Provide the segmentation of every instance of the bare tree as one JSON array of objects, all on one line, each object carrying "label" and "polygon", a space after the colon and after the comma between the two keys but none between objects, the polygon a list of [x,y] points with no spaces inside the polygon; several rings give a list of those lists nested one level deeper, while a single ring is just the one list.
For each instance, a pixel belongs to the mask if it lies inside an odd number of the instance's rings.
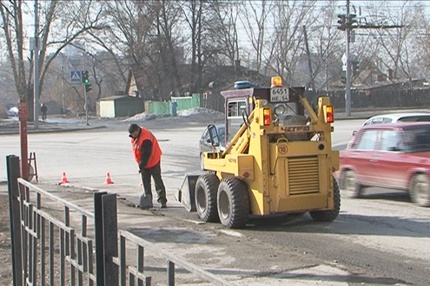
[{"label": "bare tree", "polygon": [[254,62],[252,63],[256,71],[260,73],[263,62],[263,57],[265,42],[265,36],[267,32],[267,28],[266,25],[270,25],[270,16],[274,14],[272,14],[272,10],[276,7],[273,1],[262,0],[258,1],[247,0],[247,1],[242,2],[242,12],[240,18],[243,24],[245,31],[250,42],[252,47],[252,51]]},{"label": "bare tree", "polygon": [[115,60],[117,70],[120,74],[124,83],[128,75],[128,70],[132,69],[136,79],[145,89],[139,91],[141,96],[148,99],[161,100],[169,100],[171,92],[178,93],[181,86],[180,71],[178,65],[181,60],[180,46],[184,42],[180,32],[183,27],[179,26],[182,15],[179,2],[157,0],[155,1],[126,1],[104,2],[105,16],[105,23],[110,25],[110,29],[93,34],[93,41],[108,52]]},{"label": "bare tree", "polygon": [[207,29],[205,32],[204,42],[205,48],[205,61],[210,65],[225,65],[227,64],[234,65],[236,59],[240,59],[240,54],[238,30],[238,19],[239,15],[237,9],[239,5],[235,2],[213,1],[208,8],[205,14],[205,18]]},{"label": "bare tree", "polygon": [[2,28],[4,32],[8,54],[16,89],[21,100],[26,100],[27,96],[27,78],[25,62],[26,61],[24,53],[24,36],[23,9],[23,5],[22,1],[16,1],[12,2],[0,1],[0,11],[2,19]]},{"label": "bare tree", "polygon": [[[310,26],[308,35],[309,45],[312,51],[311,56],[312,73],[311,75],[309,69],[306,69],[307,73],[311,81],[315,82],[316,89],[327,89],[330,87],[330,83],[339,79],[339,74],[341,71],[339,64],[342,56],[345,51],[344,44],[344,35],[336,26],[336,11],[337,7],[335,2],[330,2],[319,10],[316,7],[315,11],[317,20],[314,25]],[[307,78],[304,76],[300,78]]]},{"label": "bare tree", "polygon": [[425,77],[429,80],[430,78],[430,24],[428,20],[424,20],[421,25],[419,32],[416,39],[416,45],[413,45],[414,48],[420,51],[421,55],[415,59],[415,63],[417,67],[417,72],[420,72],[421,75]]},{"label": "bare tree", "polygon": [[[39,2],[41,13],[45,17],[41,18],[40,29],[40,46],[39,50],[40,66],[40,73],[39,84],[40,90],[42,93],[45,77],[53,60],[58,56],[63,49],[87,31],[93,29],[101,29],[97,24],[100,15],[91,8],[91,1],[81,2],[70,2],[48,1],[46,2]],[[6,42],[6,48],[8,53],[15,84],[20,99],[25,101],[30,90],[34,63],[33,62],[33,53],[27,56],[27,51],[25,35],[29,34],[23,21],[23,17],[27,17],[32,14],[31,7],[26,6],[31,2],[17,0],[9,1],[0,0],[0,7],[1,19],[3,23],[2,27]],[[48,56],[47,51],[53,51]],[[75,11],[73,14],[66,11]],[[28,64],[25,63],[29,60]]]},{"label": "bare tree", "polygon": [[107,67],[106,72],[111,74],[111,79],[116,78],[118,79],[119,86],[125,86],[129,69],[133,67],[137,78],[143,77],[147,68],[154,62],[153,55],[152,39],[153,35],[152,27],[156,17],[147,3],[143,2],[121,1],[108,1],[103,4],[104,14],[104,23],[109,26],[109,29],[93,32],[88,40],[94,45],[101,48],[105,51],[102,58],[110,60],[103,61],[103,66]]},{"label": "bare tree", "polygon": [[[180,11],[179,2],[171,2],[167,0],[159,0],[153,7],[157,14],[156,29],[157,36],[156,41],[161,58],[160,58],[163,68],[162,73],[167,77],[162,79],[164,83],[166,79],[170,78],[170,89],[171,91],[168,95],[173,94],[177,96],[180,94],[181,82],[180,74],[178,66],[179,60],[177,51],[182,39],[179,24],[182,19],[183,14]],[[169,99],[169,97],[165,92],[162,99]],[[162,89],[165,90],[166,86],[162,85]]]},{"label": "bare tree", "polygon": [[[372,30],[373,38],[376,44],[373,55],[377,56],[376,61],[386,69],[392,69],[394,78],[399,78],[406,77],[410,79],[414,76],[415,72],[411,65],[415,58],[422,57],[422,52],[414,48],[417,40],[417,36],[420,30],[420,25],[426,21],[424,15],[424,9],[421,3],[410,1],[396,2],[396,9],[387,9],[386,1],[368,3],[366,9],[379,17],[367,21],[373,21],[373,24],[379,25],[384,28]],[[391,28],[389,26],[396,26],[399,25],[403,27]],[[380,7],[386,7],[382,11]]]},{"label": "bare tree", "polygon": [[191,91],[200,91],[202,83],[203,60],[202,45],[202,36],[204,28],[203,21],[203,0],[199,0],[197,1],[193,1],[185,2],[182,6],[184,16],[190,29],[191,37],[191,62],[190,79]]},{"label": "bare tree", "polygon": [[317,1],[283,1],[275,2],[275,7],[273,17],[274,22],[273,25],[275,28],[270,37],[271,41],[268,46],[268,50],[266,62],[270,69],[284,78],[286,84],[290,85],[294,83],[294,75],[301,56],[304,52],[303,26],[312,26],[316,20],[316,16],[312,12]]}]

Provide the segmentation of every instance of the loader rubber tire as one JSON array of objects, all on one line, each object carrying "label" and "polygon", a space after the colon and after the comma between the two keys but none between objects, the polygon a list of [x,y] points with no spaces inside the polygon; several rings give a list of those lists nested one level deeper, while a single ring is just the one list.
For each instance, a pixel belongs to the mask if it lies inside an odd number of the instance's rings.
[{"label": "loader rubber tire", "polygon": [[335,178],[333,176],[333,190],[334,208],[333,210],[315,211],[311,211],[309,212],[311,216],[314,221],[323,221],[327,222],[332,221],[336,219],[340,211],[340,207],[341,201],[339,187]]},{"label": "loader rubber tire", "polygon": [[196,210],[199,217],[202,221],[207,222],[217,222],[219,221],[217,209],[217,192],[219,184],[219,178],[214,174],[205,174],[198,177],[195,188],[195,200]]},{"label": "loader rubber tire", "polygon": [[218,207],[218,215],[220,220],[223,225],[229,228],[241,228],[245,226],[249,218],[250,206],[248,190],[247,184],[238,178],[232,177],[221,180],[218,189],[217,201]]}]

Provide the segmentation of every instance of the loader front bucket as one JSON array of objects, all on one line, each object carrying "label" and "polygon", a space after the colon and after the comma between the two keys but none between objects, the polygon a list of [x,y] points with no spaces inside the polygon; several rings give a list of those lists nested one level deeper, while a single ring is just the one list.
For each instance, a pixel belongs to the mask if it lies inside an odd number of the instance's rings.
[{"label": "loader front bucket", "polygon": [[183,183],[181,187],[177,192],[176,197],[177,200],[183,204],[186,209],[190,212],[194,212],[196,211],[195,200],[195,188],[196,182],[201,173],[199,174],[186,174]]}]

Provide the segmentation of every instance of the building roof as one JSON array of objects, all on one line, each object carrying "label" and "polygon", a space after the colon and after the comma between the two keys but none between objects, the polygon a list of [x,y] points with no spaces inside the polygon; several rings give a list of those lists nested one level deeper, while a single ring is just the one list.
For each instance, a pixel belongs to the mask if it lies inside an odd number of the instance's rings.
[{"label": "building roof", "polygon": [[138,98],[126,95],[115,95],[117,96],[112,96],[100,98],[99,101],[107,101],[124,100],[143,100],[140,98]]}]

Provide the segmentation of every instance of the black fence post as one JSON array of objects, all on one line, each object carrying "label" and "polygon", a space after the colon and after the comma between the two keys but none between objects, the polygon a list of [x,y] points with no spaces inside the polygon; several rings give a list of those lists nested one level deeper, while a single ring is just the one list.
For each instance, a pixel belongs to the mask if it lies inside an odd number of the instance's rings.
[{"label": "black fence post", "polygon": [[106,194],[106,192],[95,192],[94,195],[94,213],[95,235],[95,239],[96,261],[96,286],[104,286],[104,252],[103,229],[103,213],[102,196]]},{"label": "black fence post", "polygon": [[113,258],[118,256],[118,237],[117,214],[117,203],[116,194],[107,194],[102,196],[103,214],[103,232],[104,254],[104,277],[105,285],[109,286],[110,285],[115,286],[119,285],[119,270],[117,265],[113,262]]},{"label": "black fence post", "polygon": [[12,155],[6,156],[7,164],[8,192],[9,198],[10,227],[11,241],[12,268],[13,282],[13,286],[23,285],[22,269],[22,265],[21,232],[21,227],[20,204],[18,200],[19,196],[19,191],[18,184],[17,180],[20,175],[20,168],[19,157]]}]

